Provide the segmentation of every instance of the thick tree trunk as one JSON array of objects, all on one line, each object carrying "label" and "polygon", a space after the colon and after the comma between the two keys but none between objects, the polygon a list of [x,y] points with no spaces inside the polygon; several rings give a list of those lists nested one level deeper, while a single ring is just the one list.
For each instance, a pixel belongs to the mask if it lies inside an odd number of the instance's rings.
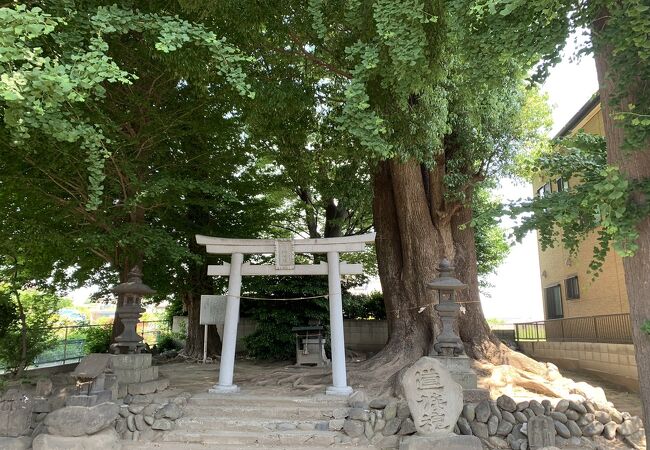
[{"label": "thick tree trunk", "polygon": [[459,323],[459,333],[465,345],[466,352],[471,358],[500,362],[502,356],[500,340],[492,334],[488,324],[485,319],[480,301],[477,259],[474,230],[470,225],[472,214],[471,204],[466,204],[452,218],[452,232],[455,250],[455,262],[456,277],[468,285],[468,289],[459,293],[456,300],[464,307],[465,312],[460,314]]},{"label": "thick tree trunk", "polygon": [[479,301],[478,279],[474,233],[469,225],[472,215],[471,206],[461,207],[447,204],[444,194],[444,161],[431,171],[424,169],[416,162],[385,161],[379,164],[374,180],[374,199],[373,206],[377,259],[389,326],[389,340],[384,349],[368,362],[369,369],[389,365],[388,369],[397,371],[407,364],[431,352],[437,326],[432,305],[437,301],[436,295],[426,288],[426,284],[437,277],[436,267],[444,256],[455,263],[457,276],[469,285],[468,291],[460,295],[459,300],[464,303],[466,312],[460,319],[460,334],[470,356],[501,363],[507,353],[497,338],[492,335],[483,314]]},{"label": "thick tree trunk", "polygon": [[[628,87],[627,92],[628,96],[617,103],[613,102],[617,80],[616,68],[610,65],[612,53],[611,47],[599,41],[598,35],[607,25],[608,12],[604,11],[599,15],[602,19],[595,24],[593,36],[596,47],[595,58],[598,75],[609,163],[618,167],[630,179],[650,179],[650,143],[646,142],[643,148],[624,151],[625,131],[618,126],[613,117],[615,113],[628,110],[628,104],[636,102],[636,93],[649,88],[647,80],[640,80],[635,84]],[[650,290],[650,217],[646,217],[638,225],[639,238],[637,242],[639,247],[634,256],[623,259],[627,292],[629,303],[636,360],[640,383],[640,394],[646,423],[650,418],[650,357],[650,336],[642,331],[641,326],[650,319],[650,302],[647,297]],[[638,202],[645,202],[649,200],[638,193],[632,200]],[[650,443],[650,426],[646,426],[646,439]]]},{"label": "thick tree trunk", "polygon": [[[435,298],[434,293],[426,289],[426,282],[435,278],[435,267],[444,253],[444,244],[440,242],[432,221],[425,188],[419,165],[415,162],[400,163],[396,161],[381,162],[375,175],[373,208],[378,266],[389,326],[389,340],[386,346],[373,360],[380,361],[394,361],[396,365],[405,365],[430,352],[434,331],[434,324],[431,306]],[[450,226],[450,224],[436,224],[440,226]]]}]

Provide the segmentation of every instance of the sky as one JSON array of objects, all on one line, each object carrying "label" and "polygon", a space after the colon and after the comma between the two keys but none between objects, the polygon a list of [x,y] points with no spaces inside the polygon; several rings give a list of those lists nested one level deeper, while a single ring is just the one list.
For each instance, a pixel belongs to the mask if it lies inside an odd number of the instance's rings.
[{"label": "sky", "polygon": [[[520,244],[512,245],[510,254],[494,275],[488,279],[493,288],[486,289],[481,299],[486,319],[496,318],[508,323],[543,320],[543,310],[537,241],[535,234],[530,234]],[[584,57],[579,61],[572,61],[570,57],[574,52],[576,46],[570,41],[562,62],[553,68],[542,89],[548,96],[552,111],[553,125],[551,136],[555,135],[592,96],[598,88],[594,59],[589,56]],[[532,186],[528,184],[516,184],[505,178],[495,193],[505,201],[532,196]]]}]

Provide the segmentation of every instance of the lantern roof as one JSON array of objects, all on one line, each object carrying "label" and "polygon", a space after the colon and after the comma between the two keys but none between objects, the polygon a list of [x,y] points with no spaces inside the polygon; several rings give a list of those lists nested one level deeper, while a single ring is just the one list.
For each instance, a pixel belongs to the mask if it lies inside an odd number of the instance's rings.
[{"label": "lantern roof", "polygon": [[112,292],[116,294],[128,294],[141,295],[141,296],[154,294],[157,292],[142,282],[142,272],[138,266],[135,266],[129,273],[127,277],[127,281],[118,285],[111,289]]},{"label": "lantern roof", "polygon": [[427,284],[427,288],[430,289],[440,291],[454,291],[464,289],[468,287],[468,285],[462,282],[453,276],[454,274],[454,267],[447,258],[443,258],[439,265],[436,269],[440,274],[438,278]]}]

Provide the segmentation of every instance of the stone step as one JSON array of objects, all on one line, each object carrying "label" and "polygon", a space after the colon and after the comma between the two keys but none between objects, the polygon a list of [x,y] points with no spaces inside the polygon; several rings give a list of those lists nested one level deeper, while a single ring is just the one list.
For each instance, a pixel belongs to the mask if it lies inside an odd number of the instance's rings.
[{"label": "stone step", "polygon": [[288,406],[292,405],[301,406],[328,406],[333,408],[340,407],[347,407],[347,398],[326,395],[306,396],[275,396],[247,394],[220,394],[203,393],[194,395],[190,398],[188,404],[192,405],[207,406],[231,405],[234,404],[241,405],[268,406]]},{"label": "stone step", "polygon": [[174,442],[151,442],[129,441],[121,441],[122,446],[122,450],[127,450],[131,449],[144,450],[249,450],[254,449],[258,450],[271,449],[275,450],[279,449],[296,450],[325,450],[348,449],[377,449],[373,446],[346,444],[338,444],[330,446],[293,446],[289,447],[283,444],[275,445],[257,445],[253,444],[249,445],[227,444],[180,443]]},{"label": "stone step", "polygon": [[341,434],[328,431],[279,431],[273,432],[219,431],[191,432],[183,430],[174,430],[165,433],[162,438],[164,442],[187,443],[198,443],[225,446],[226,445],[237,445],[242,446],[253,445],[274,447],[283,446],[290,448],[305,446],[309,447],[314,446],[328,447],[335,444],[335,438]]},{"label": "stone step", "polygon": [[193,415],[191,416],[186,415],[177,420],[175,424],[175,429],[187,431],[208,431],[216,429],[222,431],[255,431],[260,432],[277,431],[279,425],[291,423],[300,429],[297,425],[301,424],[311,427],[306,430],[317,429],[316,425],[319,424],[327,429],[329,418],[325,417],[310,420],[306,418],[302,417],[298,420],[288,420],[285,418],[261,418],[257,416],[249,418],[216,417],[212,415],[200,416]]},{"label": "stone step", "polygon": [[324,420],[329,419],[332,413],[335,408],[329,407],[307,406],[284,406],[280,405],[272,406],[265,406],[239,405],[235,404],[214,406],[197,406],[189,404],[185,407],[183,416],[188,418],[195,417],[204,417],[209,416],[217,418],[237,418],[248,419],[252,418],[263,419],[283,419],[288,421],[301,420]]}]

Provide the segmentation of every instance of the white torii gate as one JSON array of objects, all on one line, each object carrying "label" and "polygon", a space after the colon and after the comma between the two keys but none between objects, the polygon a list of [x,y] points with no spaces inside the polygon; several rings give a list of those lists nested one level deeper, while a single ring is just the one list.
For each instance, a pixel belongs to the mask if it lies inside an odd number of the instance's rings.
[{"label": "white torii gate", "polygon": [[[270,276],[275,275],[328,275],[328,279],[333,385],[327,388],[326,393],[332,395],[349,395],[353,390],[347,384],[341,287],[341,275],[363,273],[362,264],[340,263],[339,252],[363,252],[367,243],[374,243],[375,233],[362,235],[333,238],[309,239],[231,239],[196,235],[197,244],[206,246],[207,254],[231,254],[231,262],[220,265],[208,265],[208,275],[217,276],[229,276],[228,292],[223,335],[219,382],[209,392],[228,393],[238,392],[239,388],[233,384],[233,376],[239,314],[242,275]],[[295,265],[295,253],[327,253],[327,263],[307,265]],[[275,265],[253,265],[249,263],[243,263],[244,254],[275,254]]]}]

